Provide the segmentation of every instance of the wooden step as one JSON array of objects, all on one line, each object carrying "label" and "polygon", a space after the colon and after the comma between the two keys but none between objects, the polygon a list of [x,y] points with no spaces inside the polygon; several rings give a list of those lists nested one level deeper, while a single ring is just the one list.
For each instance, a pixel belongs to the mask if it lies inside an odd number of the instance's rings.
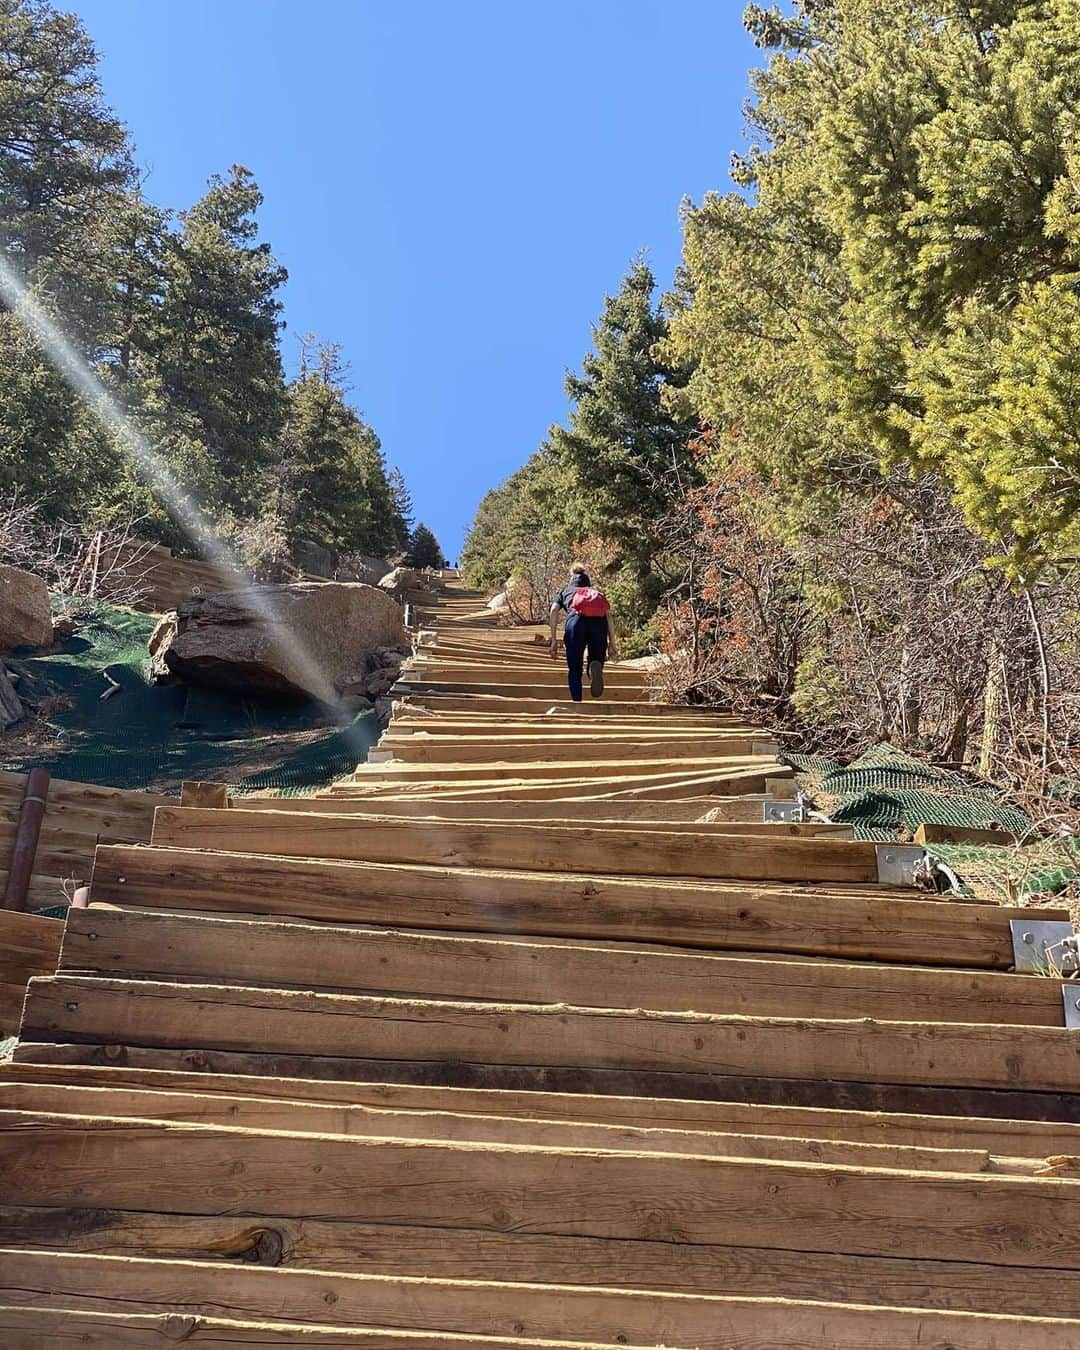
[{"label": "wooden step", "polygon": [[441,1111],[407,1111],[360,1105],[345,1106],[270,1098],[215,1094],[210,1081],[206,1091],[190,1092],[9,1082],[0,1082],[0,1109],[71,1115],[91,1115],[356,1137],[499,1144],[566,1149],[575,1148],[843,1164],[904,1170],[976,1174],[992,1169],[998,1175],[1032,1175],[1035,1165],[1022,1158],[993,1157],[984,1150],[807,1139],[769,1135],[641,1128],[605,1124],[543,1121]]},{"label": "wooden step", "polygon": [[694,1294],[725,1294],[737,1289],[742,1298],[907,1307],[1042,1318],[1050,1308],[1058,1319],[1080,1317],[1080,1279],[1058,1269],[783,1251],[775,1249],[669,1243],[660,1264],[654,1242],[524,1234],[477,1229],[452,1229],[276,1217],[267,1228],[242,1217],[170,1215],[117,1209],[100,1210],[0,1207],[0,1242],[45,1251],[215,1262],[235,1270],[238,1260],[274,1267],[453,1280],[488,1280],[494,1271],[510,1284],[559,1284]]},{"label": "wooden step", "polygon": [[69,912],[59,972],[194,980],[213,984],[264,985],[343,993],[367,993],[620,1008],[631,998],[635,1007],[732,1015],[845,1018],[1063,1026],[1060,984],[1040,977],[911,966],[749,958],[615,944],[451,936],[427,932],[205,918],[172,913],[124,912],[96,906]]},{"label": "wooden step", "polygon": [[1058,1177],[967,1175],[682,1155],[369,1139],[91,1117],[1,1111],[0,1152],[6,1204],[18,1206],[81,1206],[208,1216],[242,1204],[251,1224],[279,1216],[539,1234],[653,1242],[659,1265],[666,1263],[670,1243],[763,1247],[791,1251],[834,1251],[840,1239],[850,1254],[1078,1270],[1080,1246],[1073,1221],[1080,1183]]},{"label": "wooden step", "polygon": [[566,874],[290,859],[192,849],[103,846],[97,850],[92,889],[94,902],[217,913],[274,915],[341,923],[396,923],[410,928],[592,939],[599,930],[610,939],[703,948],[830,956],[914,963],[1008,969],[1014,963],[1009,923],[1013,919],[1063,919],[1066,911],[980,906],[917,898],[918,894],[879,888],[679,881],[667,879],[596,878]]},{"label": "wooden step", "polygon": [[450,1333],[470,1337],[526,1338],[528,1342],[687,1347],[722,1350],[770,1328],[786,1328],[784,1345],[855,1348],[854,1329],[875,1339],[863,1341],[860,1350],[871,1344],[947,1344],[956,1349],[1063,1350],[1080,1325],[1064,1318],[1026,1318],[800,1303],[788,1299],[777,1305],[741,1298],[530,1284],[417,1280],[409,1277],[263,1269],[190,1261],[170,1261],[7,1250],[1,1253],[0,1299],[11,1305],[23,1289],[42,1291],[41,1307],[127,1315],[168,1310],[172,1316],[253,1322]]},{"label": "wooden step", "polygon": [[621,1125],[637,1129],[780,1135],[789,1138],[888,1144],[928,1149],[969,1149],[997,1155],[1040,1159],[1080,1153],[1080,1125],[1054,1122],[827,1109],[732,1101],[602,1095],[573,1092],[479,1089],[443,1087],[380,1081],[341,1081],[211,1073],[188,1068],[169,1071],[136,1067],[0,1061],[0,1081],[65,1086],[113,1087],[232,1095],[345,1106],[362,1105],[411,1112],[444,1112],[523,1120]]},{"label": "wooden step", "polygon": [[23,1041],[79,1041],[153,1046],[186,1050],[194,1046],[246,1052],[406,1061],[637,1070],[677,1075],[682,1073],[1006,1089],[1019,1085],[1040,1092],[1080,1092],[1080,1044],[1068,1029],[1024,1026],[760,1017],[425,999],[398,999],[231,986],[65,976],[34,978],[29,985],[20,1035]]},{"label": "wooden step", "polygon": [[401,862],[495,868],[506,867],[586,873],[593,869],[608,875],[726,878],[742,880],[809,880],[856,883],[877,881],[877,845],[829,838],[769,837],[720,833],[665,833],[657,830],[609,831],[584,824],[570,833],[556,825],[456,822],[450,827],[428,820],[196,808],[164,807],[157,810],[152,843],[159,846],[208,848],[223,851],[372,862]]}]

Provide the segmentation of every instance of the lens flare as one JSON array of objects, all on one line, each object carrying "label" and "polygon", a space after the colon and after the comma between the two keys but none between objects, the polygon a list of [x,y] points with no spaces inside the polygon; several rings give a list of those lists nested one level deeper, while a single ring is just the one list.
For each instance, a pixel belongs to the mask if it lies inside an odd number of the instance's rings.
[{"label": "lens flare", "polygon": [[[168,463],[136,428],[87,363],[7,262],[0,256],[0,297],[28,328],[68,386],[86,402],[106,430],[114,436],[140,476],[156,489],[169,511],[199,551],[233,582],[234,589],[242,593],[242,603],[268,625],[279,647],[300,674],[308,693],[331,712],[340,726],[349,728],[351,721],[326,674],[313,661],[258,587],[253,587],[232,552],[218,539],[212,523],[191,495],[180,484]],[[366,757],[366,741],[358,735],[358,759]]]}]

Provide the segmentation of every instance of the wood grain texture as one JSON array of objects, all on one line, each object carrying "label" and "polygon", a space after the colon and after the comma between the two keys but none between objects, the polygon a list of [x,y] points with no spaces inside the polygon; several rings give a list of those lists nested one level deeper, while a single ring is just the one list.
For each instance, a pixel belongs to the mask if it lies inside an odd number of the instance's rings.
[{"label": "wood grain texture", "polygon": [[[724,1014],[840,1018],[869,1016],[887,1020],[978,1022],[1063,1026],[1060,989],[1051,981],[1033,976],[849,962],[758,959],[628,945],[454,936],[426,932],[222,919],[148,912],[120,912],[97,905],[69,913],[60,963],[61,973],[93,972],[111,976],[153,975],[221,984],[262,985],[317,990],[622,1007],[631,999],[635,1007]],[[34,973],[53,973],[55,956]]]},{"label": "wood grain texture", "polygon": [[524,1120],[436,1111],[400,1110],[358,1105],[345,1106],[214,1094],[212,1082],[200,1092],[139,1090],[131,1088],[85,1087],[0,1082],[0,1109],[147,1119],[320,1134],[524,1145],[538,1147],[622,1150],[844,1164],[905,1170],[979,1173],[992,1167],[997,1174],[1031,1175],[1032,1166],[1019,1159],[994,1158],[982,1150],[940,1147],[932,1148],[736,1133],[654,1129],[615,1125]]},{"label": "wood grain texture", "polygon": [[[573,1339],[597,1343],[730,1350],[733,1334],[760,1334],[756,1315],[770,1312],[751,1299],[544,1285],[411,1279],[402,1277],[228,1267],[198,1262],[8,1251],[1,1254],[0,1299],[11,1304],[22,1290],[24,1304],[39,1296],[50,1308],[69,1307],[124,1313],[169,1309],[174,1315],[319,1324],[546,1340]],[[901,1330],[921,1338],[948,1336],[953,1346],[991,1345],[1008,1329],[1014,1336],[1013,1346],[1055,1346],[1068,1331],[1080,1332],[1080,1324],[1062,1319],[995,1318],[867,1309],[838,1310],[841,1321],[858,1311],[869,1334]],[[832,1318],[833,1309],[806,1307],[788,1299],[780,1310],[797,1336]],[[975,1342],[976,1332],[991,1339]]]},{"label": "wood grain texture", "polygon": [[351,863],[208,853],[188,849],[111,846],[97,849],[91,899],[116,905],[159,906],[166,895],[169,908],[223,913],[276,914],[330,922],[392,924],[435,930],[591,938],[599,932],[613,939],[712,949],[752,950],[949,965],[962,953],[967,966],[1007,969],[1012,965],[1010,918],[1063,918],[1064,910],[1025,910],[927,901],[884,890],[805,885],[752,885],[642,880],[491,870]]},{"label": "wood grain texture", "polygon": [[996,1265],[669,1243],[659,1263],[654,1242],[422,1227],[403,1224],[366,1224],[310,1219],[172,1215],[124,1210],[0,1207],[0,1244],[40,1250],[227,1263],[241,1261],[280,1267],[390,1275],[414,1275],[449,1280],[484,1280],[497,1271],[501,1280],[716,1295],[737,1289],[743,1297],[897,1306],[1042,1317],[1051,1307],[1056,1317],[1080,1317],[1080,1275],[1065,1271]]},{"label": "wood grain texture", "polygon": [[726,1016],[692,1013],[389,998],[238,987],[60,976],[30,981],[23,1017],[22,1039],[107,1041],[179,1048],[193,1044],[229,1050],[501,1065],[598,1067],[653,1071],[945,1085],[949,1086],[1080,1091],[1080,1040],[1064,1028]]},{"label": "wood grain texture", "polygon": [[1042,1159],[1054,1155],[1080,1155],[1080,1125],[1044,1121],[911,1114],[771,1105],[762,1101],[704,1100],[484,1088],[443,1087],[398,1082],[321,1080],[158,1069],[119,1065],[13,1062],[0,1063],[0,1081],[95,1087],[125,1087],[262,1097],[337,1105],[365,1105],[409,1111],[442,1111],[519,1119],[608,1124],[676,1130],[761,1133],[796,1138],[980,1150],[996,1154]]},{"label": "wood grain texture", "polygon": [[101,1207],[196,1215],[242,1213],[580,1236],[651,1241],[662,1264],[668,1242],[828,1252],[937,1260],[960,1260],[1073,1270],[1080,1268],[1080,1241],[1074,1220],[1080,1182],[1058,1178],[942,1174],[771,1161],[324,1136],[40,1113],[0,1112],[0,1156],[6,1205]]}]

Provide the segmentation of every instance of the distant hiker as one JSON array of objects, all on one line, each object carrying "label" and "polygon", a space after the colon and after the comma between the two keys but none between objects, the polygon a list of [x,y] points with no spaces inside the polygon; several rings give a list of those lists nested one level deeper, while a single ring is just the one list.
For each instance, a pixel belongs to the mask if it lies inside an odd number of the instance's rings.
[{"label": "distant hiker", "polygon": [[575,563],[568,582],[553,599],[550,611],[551,653],[553,661],[558,659],[558,627],[560,611],[566,614],[563,636],[568,672],[569,689],[572,700],[582,702],[583,662],[587,650],[590,690],[593,697],[600,697],[604,690],[604,664],[609,653],[613,660],[619,659],[608,600],[601,591],[593,587],[586,571]]}]

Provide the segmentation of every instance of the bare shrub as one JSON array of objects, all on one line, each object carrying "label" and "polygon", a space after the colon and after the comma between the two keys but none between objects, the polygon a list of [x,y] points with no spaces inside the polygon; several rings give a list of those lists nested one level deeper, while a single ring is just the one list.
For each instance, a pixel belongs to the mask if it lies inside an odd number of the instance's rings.
[{"label": "bare shrub", "polygon": [[666,562],[677,560],[677,580],[665,598],[660,621],[663,649],[672,660],[656,673],[667,697],[721,705],[801,733],[805,748],[843,756],[882,740],[1000,782],[1045,829],[1076,829],[1080,820],[1075,794],[1080,777],[1080,568],[1050,570],[1021,588],[985,561],[986,546],[967,526],[938,482],[898,476],[862,493],[850,492],[820,534],[786,543],[760,525],[770,518],[769,487],[749,475],[689,490],[665,522]]}]

